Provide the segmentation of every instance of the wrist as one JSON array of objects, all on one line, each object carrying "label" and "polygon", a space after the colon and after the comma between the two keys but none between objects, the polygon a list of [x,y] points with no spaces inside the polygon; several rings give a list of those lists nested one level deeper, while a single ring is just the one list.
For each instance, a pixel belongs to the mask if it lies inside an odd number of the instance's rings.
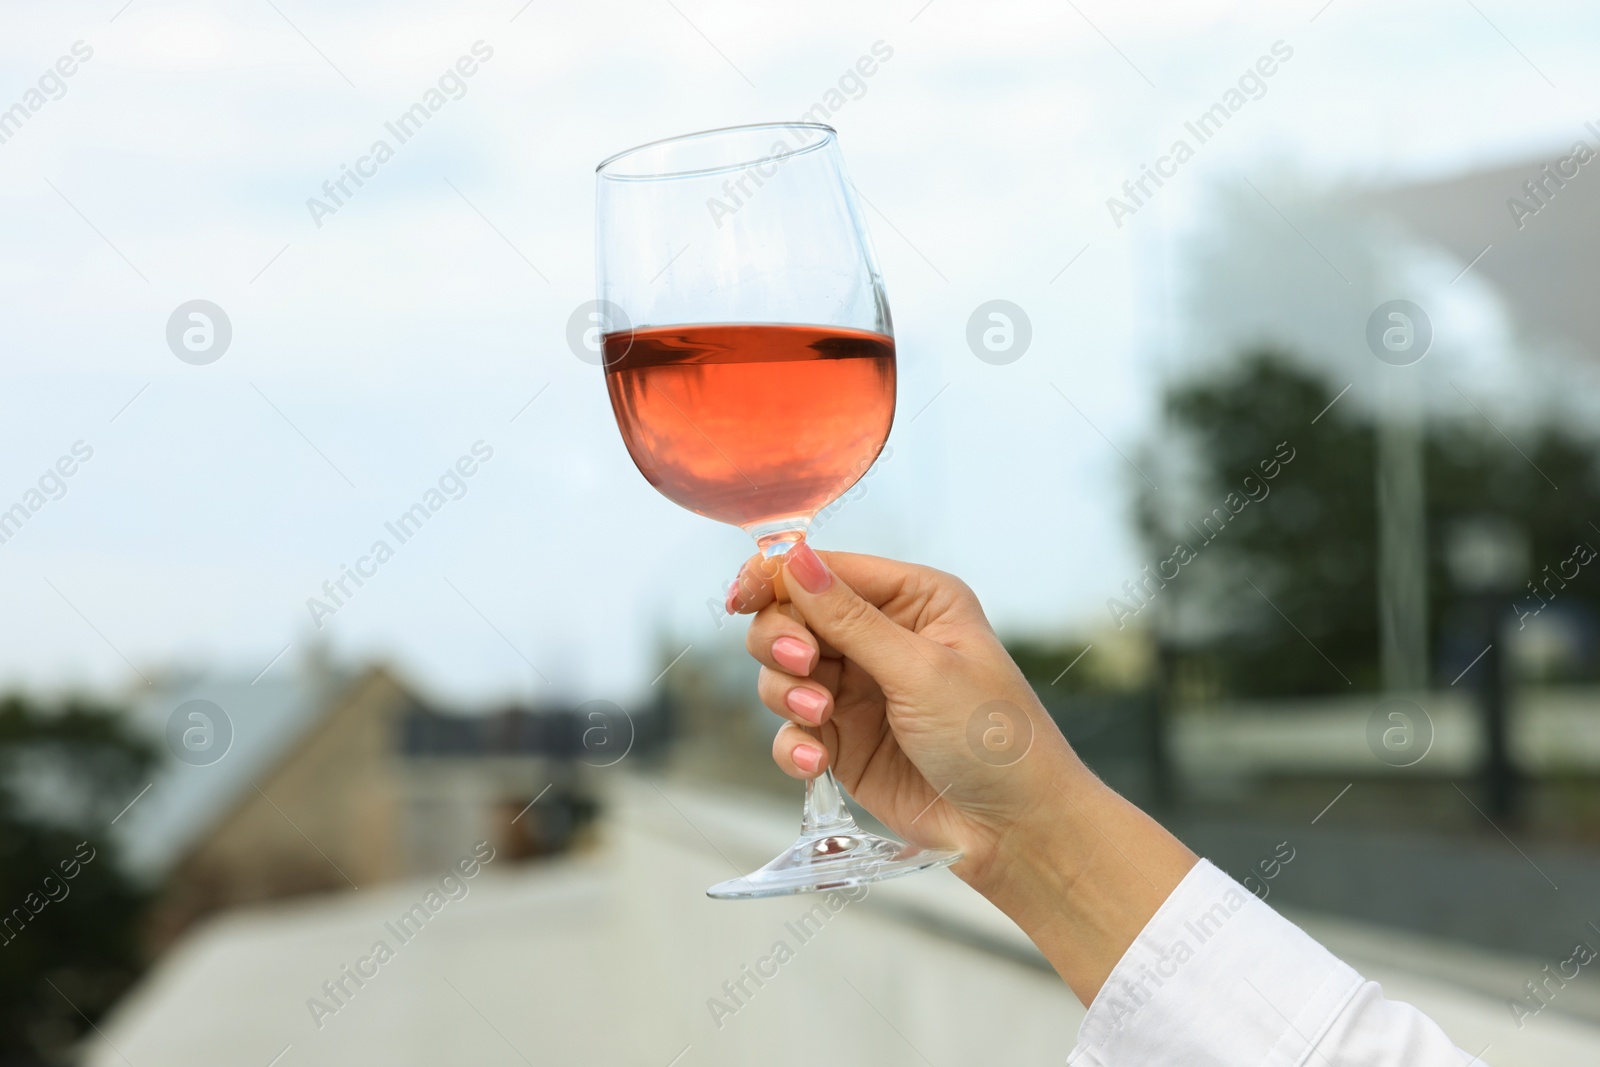
[{"label": "wrist", "polygon": [[1066,818],[1096,790],[1106,788],[1059,736],[1049,739],[1012,770],[1020,776],[1013,811],[995,828],[982,865],[963,876],[970,886],[1009,914],[1022,910],[1032,901],[1046,899],[1045,887],[1071,881],[1071,872],[1079,865],[1091,846],[1083,831],[1093,831],[1075,816]]},{"label": "wrist", "polygon": [[967,882],[1006,914],[1028,935],[1084,1004],[1089,1004],[1129,945],[1197,860],[1193,854],[1155,821],[1101,782],[1058,736],[1059,750],[1052,748],[1029,770],[1025,788],[1032,799],[1000,833],[983,867],[972,872]]}]

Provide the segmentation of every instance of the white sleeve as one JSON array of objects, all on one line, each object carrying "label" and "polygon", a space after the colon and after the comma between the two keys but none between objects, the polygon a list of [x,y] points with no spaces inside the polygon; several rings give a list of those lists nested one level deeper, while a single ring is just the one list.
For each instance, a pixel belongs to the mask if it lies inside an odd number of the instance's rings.
[{"label": "white sleeve", "polygon": [[1411,1005],[1385,999],[1380,986],[1361,977],[1312,938],[1207,861],[1202,859],[1177,887],[1122,957],[1085,1015],[1069,1067],[1291,1067],[1310,1063],[1347,1067],[1480,1067],[1483,1063],[1460,1051],[1431,1019]]}]

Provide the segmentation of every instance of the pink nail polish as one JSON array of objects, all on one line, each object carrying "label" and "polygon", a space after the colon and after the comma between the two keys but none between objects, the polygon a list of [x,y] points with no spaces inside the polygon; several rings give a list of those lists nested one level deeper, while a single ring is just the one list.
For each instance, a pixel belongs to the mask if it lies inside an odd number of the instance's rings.
[{"label": "pink nail polish", "polygon": [[820,558],[804,540],[783,555],[784,563],[788,571],[805,590],[813,594],[819,594],[827,590],[831,584],[832,577],[826,566]]},{"label": "pink nail polish", "polygon": [[729,615],[736,614],[738,605],[741,599],[739,585],[736,578],[735,583],[729,588],[725,603],[725,613]]},{"label": "pink nail polish", "polygon": [[795,687],[786,694],[785,703],[796,715],[812,725],[820,724],[829,701],[821,692],[805,687]]},{"label": "pink nail polish", "polygon": [[774,641],[771,649],[774,660],[787,671],[796,675],[807,675],[812,668],[815,656],[814,650],[804,642],[794,637],[784,636]]},{"label": "pink nail polish", "polygon": [[799,768],[807,773],[815,773],[821,765],[823,757],[823,752],[814,746],[802,745],[796,748],[793,753],[793,760]]}]

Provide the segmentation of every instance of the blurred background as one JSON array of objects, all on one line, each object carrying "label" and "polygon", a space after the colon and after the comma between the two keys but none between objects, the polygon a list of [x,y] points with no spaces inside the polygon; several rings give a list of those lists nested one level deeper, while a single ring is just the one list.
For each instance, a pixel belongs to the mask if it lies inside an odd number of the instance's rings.
[{"label": "blurred background", "polygon": [[1083,1010],[1008,922],[945,873],[887,884],[851,899],[710,903],[704,886],[758,865],[791,839],[800,789],[773,769],[742,630],[721,608],[748,540],[660,499],[628,461],[579,323],[593,292],[593,164],[620,148],[700,128],[802,118],[838,127],[887,282],[900,346],[900,419],[878,465],[816,524],[815,543],[934,564],[968,579],[1064,732],[1100,775],[1396,995],[1430,1011],[1463,1049],[1496,1064],[1594,1063],[1600,1051],[1600,653],[1600,315],[1592,294],[1600,229],[1600,9],[1574,2],[1320,0],[754,5],[688,0],[596,4],[101,0],[0,6],[0,604],[0,1064],[420,1063],[800,1064],[844,1039],[874,1063],[1061,1062]]}]

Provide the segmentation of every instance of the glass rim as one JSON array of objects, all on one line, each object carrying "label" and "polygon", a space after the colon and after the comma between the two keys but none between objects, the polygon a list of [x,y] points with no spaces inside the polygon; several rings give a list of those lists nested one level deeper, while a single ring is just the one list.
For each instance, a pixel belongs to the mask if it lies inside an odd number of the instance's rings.
[{"label": "glass rim", "polygon": [[[825,124],[800,121],[758,123],[707,129],[646,142],[610,155],[597,164],[595,171],[598,176],[615,181],[647,181],[711,175],[746,169],[810,152],[835,142],[837,135],[836,129]],[[781,154],[770,154],[735,163],[678,171],[647,174],[618,174],[607,169],[617,162],[646,150],[679,142],[686,142],[717,135],[765,130],[803,130],[820,131],[823,135],[820,140]]]}]

